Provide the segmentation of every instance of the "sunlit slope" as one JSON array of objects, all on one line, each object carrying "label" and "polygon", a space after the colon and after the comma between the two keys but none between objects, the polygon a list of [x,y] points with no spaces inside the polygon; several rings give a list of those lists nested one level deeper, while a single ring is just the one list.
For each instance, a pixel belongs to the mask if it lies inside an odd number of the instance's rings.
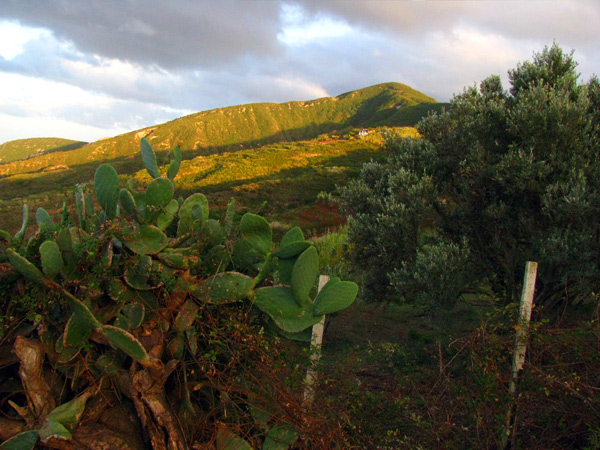
[{"label": "sunlit slope", "polygon": [[[360,137],[348,135],[344,138],[334,139],[330,136],[304,141],[269,144],[253,149],[196,157],[183,162],[175,180],[176,196],[186,197],[195,192],[202,192],[208,196],[212,208],[222,208],[234,197],[240,209],[253,212],[260,211],[273,220],[279,220],[281,215],[288,215],[297,209],[310,208],[321,191],[330,192],[357,175],[365,162],[384,158],[387,152],[383,145],[384,139],[380,129],[368,135]],[[44,207],[56,220],[60,220],[61,207],[65,198],[72,206],[75,171],[46,171],[38,174],[28,174],[12,177],[14,181],[0,180],[0,228],[13,234],[20,230],[22,203],[28,203],[32,221],[38,207]],[[305,225],[319,229],[330,226],[341,217],[332,211],[322,211],[315,215],[304,210]],[[152,180],[140,161],[138,166],[128,175],[121,177],[122,186],[132,177],[140,188]],[[411,127],[393,128],[393,131],[407,137],[417,137],[416,129]],[[299,217],[293,215],[283,220],[287,223],[295,221]],[[168,168],[165,164],[159,170],[164,174]]]},{"label": "sunlit slope", "polygon": [[397,83],[386,83],[343,94],[337,97],[278,104],[272,103],[253,104],[221,108],[189,115],[166,123],[95,142],[73,150],[42,155],[22,161],[0,164],[0,178],[37,173],[50,168],[54,170],[75,171],[71,175],[78,181],[89,178],[100,162],[111,162],[120,173],[128,173],[139,167],[139,142],[142,137],[147,136],[157,152],[170,150],[176,143],[180,145],[186,159],[202,154],[211,154],[257,147],[264,144],[313,138],[321,134],[350,127],[389,126],[411,126],[431,109],[439,109],[440,105],[433,99],[405,85]]},{"label": "sunlit slope", "polygon": [[0,164],[8,163],[14,161],[21,160],[53,152],[62,152],[72,150],[81,147],[87,143],[66,139],[45,137],[47,138],[35,138],[15,140],[0,144]]}]

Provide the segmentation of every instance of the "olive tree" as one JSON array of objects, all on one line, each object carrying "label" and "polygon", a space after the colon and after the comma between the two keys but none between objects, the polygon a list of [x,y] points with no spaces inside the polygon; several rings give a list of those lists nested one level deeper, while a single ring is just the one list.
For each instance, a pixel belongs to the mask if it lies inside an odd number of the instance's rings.
[{"label": "olive tree", "polygon": [[417,126],[421,138],[404,139],[392,134],[388,137],[389,160],[381,164],[372,162],[364,166],[359,178],[341,190],[341,204],[349,217],[350,260],[363,277],[365,289],[377,300],[395,298],[406,301],[426,301],[431,305],[451,305],[464,293],[479,290],[491,291],[506,304],[517,300],[525,260],[539,261],[536,303],[551,311],[578,303],[592,295],[598,285],[600,245],[600,162],[599,158],[600,116],[600,84],[596,77],[585,83],[580,83],[573,56],[554,44],[509,72],[510,89],[505,90],[499,76],[492,76],[455,96],[446,111],[426,117]]}]

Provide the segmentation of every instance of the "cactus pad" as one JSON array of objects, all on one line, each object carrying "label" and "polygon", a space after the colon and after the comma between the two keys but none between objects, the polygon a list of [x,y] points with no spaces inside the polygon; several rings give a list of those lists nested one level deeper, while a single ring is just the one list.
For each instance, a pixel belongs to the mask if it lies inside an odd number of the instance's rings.
[{"label": "cactus pad", "polygon": [[138,228],[130,229],[123,239],[126,246],[136,253],[141,255],[154,254],[158,253],[166,247],[168,243],[168,237],[158,228],[151,225],[143,225]]},{"label": "cactus pad", "polygon": [[40,246],[39,250],[41,257],[42,267],[45,274],[50,278],[55,276],[60,273],[64,265],[62,255],[59,247],[57,243],[51,240],[43,242]]},{"label": "cactus pad", "polygon": [[165,230],[172,222],[175,216],[179,210],[179,204],[176,199],[172,199],[164,208],[160,215],[157,217],[156,222],[157,227],[161,229],[161,230]]},{"label": "cactus pad", "polygon": [[149,142],[146,138],[141,138],[141,151],[143,163],[146,169],[150,175],[154,178],[160,178],[160,173],[158,167],[155,153],[151,146]]},{"label": "cactus pad", "polygon": [[90,337],[93,331],[93,327],[89,326],[88,321],[80,315],[72,314],[65,327],[65,330],[63,336],[63,348],[68,347],[81,347]]},{"label": "cactus pad", "polygon": [[82,416],[87,402],[94,392],[91,388],[83,392],[83,393],[69,401],[53,409],[46,417],[46,421],[56,422],[68,427],[70,425],[76,425]]},{"label": "cactus pad", "polygon": [[97,198],[103,211],[108,219],[115,219],[117,207],[117,202],[119,194],[119,179],[116,171],[110,164],[101,164],[95,172],[94,182],[94,186]]},{"label": "cactus pad", "polygon": [[286,259],[293,258],[301,254],[307,249],[312,246],[312,243],[308,241],[296,241],[280,248],[280,250],[275,254],[280,258]]},{"label": "cactus pad", "polygon": [[68,299],[74,314],[78,316],[78,319],[83,325],[80,326],[86,326],[93,329],[99,329],[102,325],[96,318],[86,304],[85,304],[73,296],[69,296]]},{"label": "cactus pad", "polygon": [[14,235],[14,240],[17,241],[21,241],[24,237],[25,233],[29,220],[29,209],[27,204],[23,204],[23,216],[21,229]]},{"label": "cactus pad", "polygon": [[178,172],[182,161],[182,151],[178,145],[173,148],[173,158],[171,161],[167,171],[167,177],[172,180],[174,179]]},{"label": "cactus pad", "polygon": [[240,301],[247,297],[247,296],[254,286],[254,280],[249,276],[236,272],[225,272],[213,276],[205,280],[199,285],[194,285],[192,292],[195,296],[211,304],[225,304]]},{"label": "cactus pad", "polygon": [[43,208],[39,207],[36,212],[36,221],[41,232],[50,231],[54,224],[52,219],[49,213]]},{"label": "cactus pad", "polygon": [[137,217],[137,213],[136,204],[133,196],[128,189],[122,188],[119,193],[119,202],[125,213],[132,217]]},{"label": "cactus pad", "polygon": [[18,271],[28,279],[33,281],[40,282],[45,278],[42,272],[34,265],[25,258],[9,247],[6,251],[10,262]]},{"label": "cactus pad", "polygon": [[141,325],[144,319],[145,314],[145,310],[144,306],[140,303],[134,302],[126,305],[122,308],[121,312],[128,321],[131,327],[131,329],[135,329]]},{"label": "cactus pad", "polygon": [[194,194],[187,198],[181,206],[179,213],[180,219],[177,234],[179,236],[196,231],[208,218],[209,212],[208,201],[204,195],[197,193],[199,194]]},{"label": "cactus pad", "polygon": [[142,364],[149,363],[150,361],[150,357],[140,342],[132,335],[128,332],[117,327],[108,325],[104,325],[99,331],[108,341],[113,348],[121,350],[134,359]]},{"label": "cactus pad", "polygon": [[305,241],[304,235],[302,231],[299,227],[293,227],[284,235],[282,239],[280,245],[280,249],[295,242]]},{"label": "cactus pad", "polygon": [[269,253],[272,242],[272,231],[267,221],[260,216],[250,213],[246,213],[242,218],[240,225],[240,229],[245,239],[249,242],[253,249],[257,251],[263,255],[267,255]]},{"label": "cactus pad", "polygon": [[174,190],[174,186],[170,179],[166,178],[156,178],[150,182],[146,190],[145,203],[145,215],[144,219],[146,223],[151,223],[163,212],[163,208],[165,208],[173,198]]},{"label": "cactus pad", "polygon": [[276,286],[261,288],[256,291],[254,302],[256,306],[272,318],[275,323],[282,329],[287,332],[296,333],[312,326],[320,321],[322,317],[313,315],[312,310],[312,304],[302,308],[297,305],[291,288],[287,287]]},{"label": "cactus pad", "polygon": [[317,295],[314,302],[313,311],[314,315],[319,316],[333,313],[346,308],[350,306],[356,298],[358,291],[358,284],[348,281],[342,281],[338,278],[332,278]]},{"label": "cactus pad", "polygon": [[293,267],[291,277],[291,283],[292,289],[296,303],[300,306],[306,305],[310,302],[309,298],[309,294],[315,284],[319,270],[319,263],[317,251],[315,247],[309,247],[297,259]]},{"label": "cactus pad", "polygon": [[33,450],[35,447],[39,439],[39,430],[29,430],[18,434],[2,443],[0,446],[0,450]]},{"label": "cactus pad", "polygon": [[280,424],[277,424],[270,428],[267,433],[261,450],[287,450],[292,445],[293,445],[299,436],[299,432],[294,428],[289,425],[284,423]]},{"label": "cactus pad", "polygon": [[60,440],[66,441],[71,440],[72,436],[70,432],[61,424],[57,422],[51,421],[47,421],[39,428],[39,438],[42,443],[46,443],[49,439],[54,438]]}]

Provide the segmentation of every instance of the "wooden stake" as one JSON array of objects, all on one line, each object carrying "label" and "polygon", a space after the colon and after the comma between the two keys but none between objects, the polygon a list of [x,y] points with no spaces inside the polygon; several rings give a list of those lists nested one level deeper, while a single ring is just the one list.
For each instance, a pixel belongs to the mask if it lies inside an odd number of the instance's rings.
[{"label": "wooden stake", "polygon": [[510,404],[506,414],[504,432],[502,436],[500,449],[505,449],[509,448],[509,437],[514,434],[515,422],[513,414],[516,403],[518,377],[524,363],[528,338],[528,332],[533,302],[538,263],[534,262],[528,261],[525,268],[525,277],[522,294],[520,302],[519,319],[516,329],[515,346],[510,382],[509,383],[509,391],[511,398]]},{"label": "wooden stake", "polygon": [[[310,357],[311,361],[311,365],[307,372],[305,380],[304,403],[307,406],[313,402],[314,398],[314,391],[317,375],[316,371],[321,355],[321,348],[324,332],[324,328],[326,317],[324,314],[322,320],[312,327],[311,348],[312,352]],[[321,275],[319,278],[318,291],[320,292],[322,288],[326,285],[330,278],[329,276]]]}]

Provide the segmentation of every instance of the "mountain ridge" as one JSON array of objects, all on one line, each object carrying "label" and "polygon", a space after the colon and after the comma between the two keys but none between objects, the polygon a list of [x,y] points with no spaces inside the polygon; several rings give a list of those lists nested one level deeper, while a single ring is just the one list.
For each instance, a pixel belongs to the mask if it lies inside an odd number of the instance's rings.
[{"label": "mountain ridge", "polygon": [[185,160],[200,156],[241,150],[279,142],[312,139],[322,134],[342,131],[347,129],[383,126],[412,126],[430,110],[438,110],[444,105],[404,84],[389,82],[343,93],[336,97],[325,97],[313,100],[278,103],[256,103],[219,108],[187,115],[162,124],[155,125],[97,141],[70,150],[44,153],[21,160],[0,164],[0,177],[3,185],[13,180],[25,184],[40,173],[48,170],[64,172],[64,179],[74,183],[91,179],[97,165],[103,162],[110,162],[122,174],[132,174],[140,168],[139,144],[141,137],[147,137],[157,153],[159,162],[166,161],[168,153],[175,145],[180,145]]}]

